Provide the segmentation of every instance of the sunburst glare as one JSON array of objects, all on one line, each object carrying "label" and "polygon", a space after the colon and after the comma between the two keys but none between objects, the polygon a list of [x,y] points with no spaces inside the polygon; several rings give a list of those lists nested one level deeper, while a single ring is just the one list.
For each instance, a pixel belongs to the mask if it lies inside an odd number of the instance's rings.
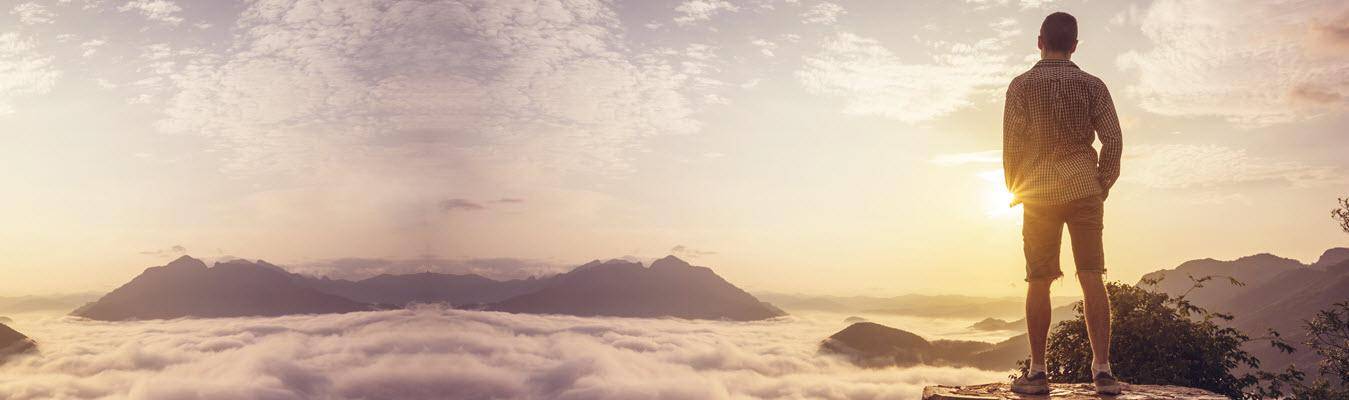
[{"label": "sunburst glare", "polygon": [[1020,215],[1021,207],[1015,207],[1009,206],[1015,197],[1006,188],[1003,172],[999,170],[986,170],[976,174],[984,183],[981,195],[985,214],[991,218],[1000,219],[1012,218]]}]

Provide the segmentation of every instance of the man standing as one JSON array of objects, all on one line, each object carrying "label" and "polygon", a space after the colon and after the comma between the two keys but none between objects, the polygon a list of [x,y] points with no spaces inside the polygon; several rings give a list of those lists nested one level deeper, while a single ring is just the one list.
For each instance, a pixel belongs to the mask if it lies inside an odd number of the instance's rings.
[{"label": "man standing", "polygon": [[[1084,312],[1093,354],[1092,375],[1098,394],[1118,394],[1123,386],[1111,373],[1109,359],[1110,333],[1109,300],[1102,280],[1105,271],[1102,238],[1103,203],[1119,175],[1122,146],[1121,131],[1111,98],[1105,85],[1100,79],[1081,70],[1069,59],[1077,47],[1077,24],[1074,16],[1057,11],[1044,19],[1038,40],[1042,58],[1030,70],[1013,79],[1008,88],[1004,117],[1003,163],[1007,186],[1015,198],[1013,204],[1024,203],[1023,237],[1028,287],[1026,310],[1031,352],[1031,363],[1028,373],[1012,382],[1013,391],[1025,394],[1049,393],[1045,361],[1046,344],[1051,316],[1050,283],[1063,275],[1058,262],[1063,225],[1068,226],[1078,279],[1084,292]],[[1092,144],[1098,136],[1102,144],[1099,157]]]}]

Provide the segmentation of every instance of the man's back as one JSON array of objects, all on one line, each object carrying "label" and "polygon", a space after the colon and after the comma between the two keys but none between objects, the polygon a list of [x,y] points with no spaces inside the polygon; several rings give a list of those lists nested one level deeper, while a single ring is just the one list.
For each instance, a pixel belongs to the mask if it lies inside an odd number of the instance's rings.
[{"label": "man's back", "polygon": [[[1108,90],[1101,80],[1081,70],[1069,60],[1045,59],[1013,80],[1009,86],[1004,117],[1004,165],[1008,187],[1021,201],[1043,204],[1061,204],[1094,195],[1104,195],[1118,178],[1122,143],[1119,124]],[[1103,145],[1099,159],[1092,145],[1095,136],[1100,136]]]}]

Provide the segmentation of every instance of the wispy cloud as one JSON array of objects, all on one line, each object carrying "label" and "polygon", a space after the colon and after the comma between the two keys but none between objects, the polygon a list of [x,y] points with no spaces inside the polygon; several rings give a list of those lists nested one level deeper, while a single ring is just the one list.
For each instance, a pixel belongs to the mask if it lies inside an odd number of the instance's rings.
[{"label": "wispy cloud", "polygon": [[707,21],[714,15],[725,12],[734,12],[739,10],[739,7],[732,3],[724,0],[687,0],[675,7],[675,10],[679,15],[673,19],[677,24],[686,25],[701,21]]},{"label": "wispy cloud", "polygon": [[100,39],[90,39],[92,40],[85,41],[80,44],[80,48],[82,51],[81,55],[84,57],[90,57],[96,54],[99,48],[106,44],[106,40]]},{"label": "wispy cloud", "polygon": [[768,57],[774,57],[775,55],[774,51],[778,45],[774,42],[765,39],[759,38],[751,40],[751,44],[760,49],[760,53]]},{"label": "wispy cloud", "polygon": [[474,211],[483,210],[488,208],[487,204],[517,204],[524,203],[525,199],[519,198],[506,197],[490,200],[485,202],[481,202],[463,198],[452,198],[442,200],[436,204],[442,211]]},{"label": "wispy cloud", "polygon": [[1240,184],[1264,182],[1302,187],[1344,182],[1344,175],[1336,167],[1311,165],[1296,161],[1277,160],[1249,155],[1246,150],[1213,145],[1141,145],[1126,148],[1125,172],[1120,178],[1127,182],[1135,182],[1152,188],[1169,189],[1210,188]]},{"label": "wispy cloud", "polygon": [[841,15],[846,14],[846,10],[841,6],[837,4],[829,2],[820,2],[801,14],[803,23],[812,24],[831,25],[837,22]]},{"label": "wispy cloud", "polygon": [[459,210],[468,211],[474,211],[481,210],[485,208],[482,204],[465,199],[460,198],[444,199],[438,203],[441,210],[448,211],[455,211]]},{"label": "wispy cloud", "polygon": [[22,37],[17,33],[2,33],[0,37],[0,117],[14,112],[14,102],[25,96],[44,94],[50,91],[56,83],[60,73],[52,64],[52,57],[43,55],[37,51],[34,41],[30,38]]},{"label": "wispy cloud", "polygon": [[1151,49],[1126,52],[1117,59],[1121,68],[1136,72],[1140,78],[1127,91],[1148,111],[1165,115],[1192,116],[1217,116],[1244,126],[1259,126],[1301,120],[1325,113],[1344,111],[1343,95],[1349,92],[1349,61],[1335,43],[1345,40],[1338,33],[1349,29],[1349,10],[1336,2],[1313,2],[1297,7],[1258,1],[1186,1],[1160,0],[1152,3],[1142,15],[1141,30],[1152,42]]},{"label": "wispy cloud", "polygon": [[17,16],[20,22],[27,25],[44,24],[51,24],[57,15],[45,6],[34,2],[27,2],[16,5],[10,10],[10,14]]},{"label": "wispy cloud", "polygon": [[148,19],[174,25],[179,24],[184,20],[178,15],[182,8],[172,1],[166,0],[131,0],[118,8],[119,11],[134,11],[142,15]]},{"label": "wispy cloud", "polygon": [[994,5],[1000,5],[1000,6],[1012,4],[1019,5],[1022,9],[1040,7],[1054,2],[1056,0],[965,0],[966,3],[976,4],[981,8],[987,8]]},{"label": "wispy cloud", "polygon": [[160,257],[171,257],[186,254],[187,250],[183,245],[174,245],[167,248],[154,250],[142,251],[139,254]]},{"label": "wispy cloud", "polygon": [[202,135],[215,140],[227,153],[230,171],[316,173],[354,167],[369,170],[396,165],[421,165],[423,170],[459,171],[488,164],[512,170],[515,177],[531,175],[520,171],[626,171],[629,154],[647,136],[695,131],[698,127],[681,89],[687,77],[656,57],[634,54],[621,43],[618,21],[606,3],[600,1],[518,7],[498,1],[472,5],[459,2],[380,1],[324,8],[315,3],[279,0],[253,3],[243,12],[231,41],[211,48],[232,50],[206,53],[181,62],[164,74],[175,86],[166,103],[166,117],[157,125],[165,131]]},{"label": "wispy cloud", "polygon": [[670,254],[680,257],[689,258],[697,258],[705,256],[716,255],[718,252],[695,249],[681,244],[682,245],[677,245],[670,249]]},{"label": "wispy cloud", "polygon": [[932,63],[906,62],[877,40],[845,32],[826,40],[819,53],[806,57],[804,67],[796,76],[809,91],[840,99],[847,114],[874,115],[910,122],[928,121],[970,105],[979,94],[1005,86],[1015,72],[1004,52],[1009,37],[1003,33],[1016,28],[1001,21],[990,26],[997,36],[971,43],[955,43],[932,41],[924,43],[934,52]]},{"label": "wispy cloud", "polygon": [[861,369],[834,357],[817,354],[818,340],[843,327],[839,321],[784,320],[746,323],[521,315],[426,308],[410,310],[307,316],[104,323],[67,318],[17,322],[15,327],[39,341],[42,354],[11,360],[0,367],[0,390],[12,400],[121,397],[150,399],[211,398],[439,399],[450,398],[536,399],[769,399],[792,398],[835,399],[917,399],[924,385],[987,382],[1003,379],[1007,373],[940,367]]}]

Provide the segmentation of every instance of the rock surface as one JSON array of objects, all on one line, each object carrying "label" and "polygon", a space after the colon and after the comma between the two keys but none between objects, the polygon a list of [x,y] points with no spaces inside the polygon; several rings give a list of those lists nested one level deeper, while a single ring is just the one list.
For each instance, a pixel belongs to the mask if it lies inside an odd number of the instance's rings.
[{"label": "rock surface", "polygon": [[1028,396],[1012,393],[1006,383],[963,386],[931,386],[924,388],[922,400],[963,400],[1046,399],[1067,400],[1102,399],[1131,400],[1167,400],[1176,399],[1199,400],[1224,400],[1227,398],[1205,390],[1176,386],[1144,385],[1129,385],[1122,394],[1115,396],[1104,396],[1096,394],[1091,384],[1053,384],[1051,394],[1044,396]]}]

